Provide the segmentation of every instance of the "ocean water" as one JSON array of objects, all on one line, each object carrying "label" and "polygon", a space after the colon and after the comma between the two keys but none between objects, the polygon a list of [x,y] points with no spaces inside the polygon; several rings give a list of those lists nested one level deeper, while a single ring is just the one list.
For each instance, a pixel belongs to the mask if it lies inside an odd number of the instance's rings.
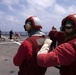
[{"label": "ocean water", "polygon": [[[13,32],[13,34],[17,33],[21,35],[22,36],[27,36],[29,34],[27,32],[23,32],[19,31],[21,32],[17,31],[19,32]],[[1,34],[4,35],[9,35],[9,32],[7,31],[2,31]],[[48,32],[43,32],[47,35],[48,35]]]}]

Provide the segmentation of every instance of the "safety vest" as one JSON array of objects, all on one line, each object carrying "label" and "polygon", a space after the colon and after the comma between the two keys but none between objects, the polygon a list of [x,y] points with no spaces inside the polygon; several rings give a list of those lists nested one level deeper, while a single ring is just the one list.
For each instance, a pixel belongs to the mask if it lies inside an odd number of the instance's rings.
[{"label": "safety vest", "polygon": [[23,66],[26,67],[25,71],[26,73],[22,75],[44,75],[46,71],[47,68],[46,67],[42,67],[37,64],[37,53],[40,49],[42,46],[45,39],[45,37],[43,36],[32,36],[27,39],[25,40],[28,40],[32,45],[33,49],[32,54],[32,58],[31,56],[30,60],[26,61],[26,59]]}]

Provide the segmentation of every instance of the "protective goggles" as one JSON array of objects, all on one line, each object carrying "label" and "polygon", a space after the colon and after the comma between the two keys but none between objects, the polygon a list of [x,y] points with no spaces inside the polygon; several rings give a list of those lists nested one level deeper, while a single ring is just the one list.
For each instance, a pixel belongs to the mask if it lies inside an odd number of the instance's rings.
[{"label": "protective goggles", "polygon": [[65,29],[72,29],[74,27],[70,26],[65,26]]}]

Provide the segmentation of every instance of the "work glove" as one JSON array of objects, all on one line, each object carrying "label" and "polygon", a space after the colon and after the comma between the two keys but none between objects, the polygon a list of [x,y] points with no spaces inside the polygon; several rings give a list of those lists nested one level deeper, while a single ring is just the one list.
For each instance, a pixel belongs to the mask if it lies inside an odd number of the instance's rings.
[{"label": "work glove", "polygon": [[41,54],[45,54],[48,53],[50,46],[52,42],[53,41],[49,39],[45,39],[44,43],[40,50],[39,50],[37,55]]}]

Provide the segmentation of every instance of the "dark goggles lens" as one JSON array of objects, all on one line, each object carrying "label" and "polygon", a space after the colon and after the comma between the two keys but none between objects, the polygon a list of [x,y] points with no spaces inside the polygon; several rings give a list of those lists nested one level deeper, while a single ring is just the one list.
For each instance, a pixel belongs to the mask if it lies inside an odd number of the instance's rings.
[{"label": "dark goggles lens", "polygon": [[25,28],[25,24],[23,27]]},{"label": "dark goggles lens", "polygon": [[74,27],[70,26],[65,26],[65,29],[72,29]]}]

